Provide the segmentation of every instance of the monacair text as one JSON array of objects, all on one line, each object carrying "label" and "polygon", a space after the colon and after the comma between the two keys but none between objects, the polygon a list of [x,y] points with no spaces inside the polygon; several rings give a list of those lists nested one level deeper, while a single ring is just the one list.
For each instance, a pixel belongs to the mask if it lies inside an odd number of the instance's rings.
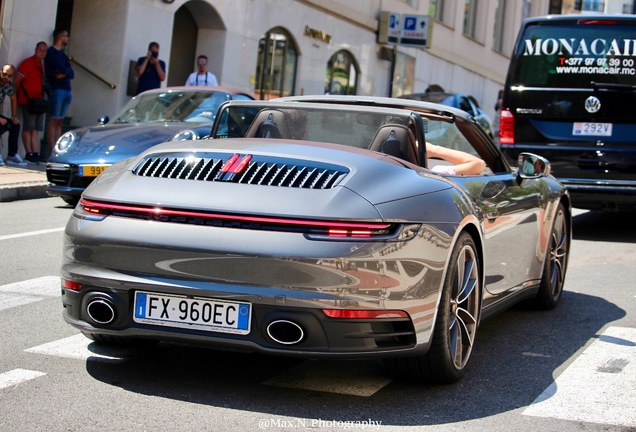
[{"label": "monacair text", "polygon": [[584,39],[570,38],[549,38],[547,39],[526,39],[525,42],[524,56],[538,55],[560,55],[583,56],[589,55],[602,56],[636,56],[636,39],[616,39],[608,40],[600,38],[588,42]]}]

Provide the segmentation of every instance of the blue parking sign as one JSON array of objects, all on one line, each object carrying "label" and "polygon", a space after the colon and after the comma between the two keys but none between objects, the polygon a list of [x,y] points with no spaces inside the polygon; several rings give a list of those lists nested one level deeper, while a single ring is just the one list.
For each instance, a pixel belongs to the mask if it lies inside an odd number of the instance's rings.
[{"label": "blue parking sign", "polygon": [[400,34],[400,44],[421,46],[428,47],[429,31],[429,16],[423,15],[402,15],[402,26]]},{"label": "blue parking sign", "polygon": [[418,22],[417,17],[411,16],[406,16],[404,20],[404,30],[409,31],[416,31],[417,29],[417,24]]}]

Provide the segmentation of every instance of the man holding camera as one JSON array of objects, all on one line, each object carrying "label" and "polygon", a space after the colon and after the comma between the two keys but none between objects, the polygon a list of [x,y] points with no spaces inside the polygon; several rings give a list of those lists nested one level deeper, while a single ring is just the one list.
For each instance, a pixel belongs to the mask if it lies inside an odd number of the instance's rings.
[{"label": "man holding camera", "polygon": [[159,44],[156,42],[151,42],[148,47],[147,56],[139,58],[136,64],[136,68],[138,79],[136,95],[147,90],[161,87],[161,82],[165,80],[165,62],[159,59]]}]

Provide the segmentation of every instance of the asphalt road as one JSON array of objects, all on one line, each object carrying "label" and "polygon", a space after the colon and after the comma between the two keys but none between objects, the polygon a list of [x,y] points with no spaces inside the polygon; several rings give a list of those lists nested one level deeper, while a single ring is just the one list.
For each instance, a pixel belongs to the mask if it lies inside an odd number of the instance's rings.
[{"label": "asphalt road", "polygon": [[59,281],[63,228],[72,210],[56,197],[0,204],[0,357],[0,431],[154,431],[361,430],[406,431],[632,431],[636,430],[636,287],[636,231],[633,227],[634,214],[609,214],[578,212],[574,219],[574,239],[563,302],[552,312],[539,312],[518,306],[481,325],[470,371],[460,383],[448,386],[429,386],[393,380],[386,376],[379,361],[333,362],[290,359],[161,344],[151,348],[101,349],[62,321]]}]

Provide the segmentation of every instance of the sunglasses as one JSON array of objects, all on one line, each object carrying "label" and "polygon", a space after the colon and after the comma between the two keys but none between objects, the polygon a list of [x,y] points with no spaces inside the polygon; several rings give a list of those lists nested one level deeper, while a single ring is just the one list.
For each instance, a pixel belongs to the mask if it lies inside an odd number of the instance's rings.
[{"label": "sunglasses", "polygon": [[205,65],[208,63],[205,61],[198,61],[197,64],[200,65]]},{"label": "sunglasses", "polygon": [[1,72],[2,76],[9,77],[10,77],[10,78],[14,76],[15,75],[11,74],[5,72]]}]

